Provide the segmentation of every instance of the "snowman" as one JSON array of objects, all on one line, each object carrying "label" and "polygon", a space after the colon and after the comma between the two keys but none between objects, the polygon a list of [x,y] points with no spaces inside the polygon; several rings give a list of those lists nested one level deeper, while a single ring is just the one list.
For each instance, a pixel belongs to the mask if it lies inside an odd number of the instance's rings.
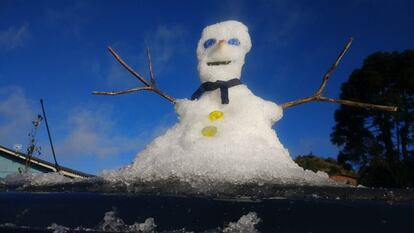
[{"label": "snowman", "polygon": [[142,151],[137,156],[132,164],[117,171],[105,172],[104,177],[112,179],[151,181],[177,180],[195,185],[218,182],[229,182],[238,184],[264,182],[287,184],[294,184],[329,185],[333,183],[324,172],[314,172],[302,169],[291,158],[288,151],[280,142],[271,126],[283,117],[283,108],[289,107],[312,101],[323,101],[388,111],[396,111],[395,107],[375,105],[345,100],[338,100],[322,96],[323,90],[330,75],[348,49],[353,39],[351,38],[334,63],[325,75],[320,87],[313,96],[303,98],[279,105],[256,96],[241,82],[241,74],[246,55],[252,46],[247,26],[237,21],[226,21],[208,26],[203,31],[197,47],[198,68],[201,84],[190,99],[177,100],[164,93],[156,87],[152,75],[152,67],[150,62],[151,81],[146,80],[129,66],[109,47],[110,52],[124,67],[141,81],[145,86],[124,91],[110,92],[94,92],[94,94],[115,95],[128,93],[136,91],[153,91],[175,104],[175,110],[178,115],[179,121],[163,135],[156,138]]},{"label": "snowman", "polygon": [[240,79],[246,55],[251,48],[251,40],[246,25],[236,21],[226,21],[205,27],[197,46],[198,69],[202,85],[196,90],[191,99],[174,100],[175,110],[178,115],[179,121],[163,135],[155,139],[142,151],[138,154],[132,164],[110,175],[115,174],[130,178],[150,181],[174,179],[191,183],[200,181],[219,182],[246,183],[250,182],[279,181],[285,183],[310,180],[327,181],[327,175],[323,173],[314,173],[310,171],[305,171],[294,162],[289,155],[288,150],[283,147],[271,125],[281,119],[283,112],[281,107],[274,103],[255,96]]}]

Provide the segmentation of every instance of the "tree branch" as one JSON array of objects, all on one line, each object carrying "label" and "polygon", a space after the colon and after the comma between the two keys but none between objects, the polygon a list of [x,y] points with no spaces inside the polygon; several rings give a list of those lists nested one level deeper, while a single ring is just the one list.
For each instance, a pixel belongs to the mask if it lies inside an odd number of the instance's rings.
[{"label": "tree branch", "polygon": [[125,68],[134,76],[140,80],[145,86],[151,86],[149,82],[144,79],[140,74],[135,71],[125,62],[123,60],[111,47],[108,47],[109,52],[113,55],[116,60]]},{"label": "tree branch", "polygon": [[175,99],[158,89],[155,85],[155,81],[153,73],[151,58],[149,49],[147,49],[147,54],[150,76],[150,81],[148,82],[145,78],[135,71],[110,47],[108,47],[109,52],[113,55],[116,60],[135,77],[142,82],[145,86],[143,87],[138,87],[126,90],[116,91],[96,91],[92,92],[92,94],[97,95],[112,95],[110,96],[125,94],[134,92],[146,90],[147,91],[151,91],[161,96],[169,101],[174,104],[175,104]]},{"label": "tree branch", "polygon": [[138,88],[133,88],[128,90],[114,91],[93,91],[92,94],[97,95],[118,95],[130,93],[144,90],[148,90],[151,91],[151,88],[149,87],[136,87]]},{"label": "tree branch", "polygon": [[349,106],[380,110],[393,112],[397,111],[397,107],[393,106],[388,106],[378,105],[347,100],[335,99],[322,96],[322,94],[331,75],[342,59],[345,54],[348,50],[352,44],[353,38],[349,38],[347,43],[342,50],[335,61],[328,70],[323,77],[322,82],[318,90],[312,96],[306,97],[291,101],[281,104],[281,107],[284,109],[313,101],[318,101],[335,103]]},{"label": "tree branch", "polygon": [[153,73],[152,63],[151,61],[150,50],[151,49],[147,48],[147,56],[149,69],[150,77],[150,81],[151,85],[155,87],[156,85]]},{"label": "tree branch", "polygon": [[321,95],[331,74],[332,74],[334,70],[338,65],[342,59],[343,57],[350,47],[353,41],[353,39],[354,38],[350,37],[347,43],[340,53],[336,60],[334,64],[331,65],[331,66],[325,74],[322,80],[322,82],[319,89],[318,90],[315,94],[316,95]]},{"label": "tree branch", "polygon": [[384,111],[395,112],[399,109],[395,106],[389,106],[379,105],[367,103],[358,102],[354,101],[338,99],[329,98],[321,96],[316,100],[319,101],[328,102],[341,104],[354,107],[358,107],[372,109]]}]

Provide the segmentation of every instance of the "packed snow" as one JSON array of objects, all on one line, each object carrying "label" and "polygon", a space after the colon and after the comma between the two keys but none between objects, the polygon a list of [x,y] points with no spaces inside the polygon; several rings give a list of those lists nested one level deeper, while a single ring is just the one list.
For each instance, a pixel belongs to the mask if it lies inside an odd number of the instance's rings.
[{"label": "packed snow", "polygon": [[[333,184],[326,173],[321,172],[315,173],[301,168],[292,160],[287,149],[280,142],[271,126],[283,117],[283,109],[278,105],[254,95],[246,85],[241,84],[228,88],[228,104],[222,104],[222,88],[206,92],[199,98],[195,100],[182,99],[176,101],[175,110],[178,116],[178,123],[171,128],[163,135],[155,139],[141,152],[137,155],[133,164],[116,171],[107,171],[103,173],[104,178],[111,181],[118,180],[129,182],[136,180],[147,181],[155,181],[173,179],[192,184],[197,184],[221,182],[229,182],[239,184],[255,182],[265,182],[289,184],[329,185]],[[203,31],[197,49],[198,64],[201,82],[227,81],[240,78],[245,56],[251,47],[251,42],[247,27],[238,21],[227,21],[206,27]]]}]

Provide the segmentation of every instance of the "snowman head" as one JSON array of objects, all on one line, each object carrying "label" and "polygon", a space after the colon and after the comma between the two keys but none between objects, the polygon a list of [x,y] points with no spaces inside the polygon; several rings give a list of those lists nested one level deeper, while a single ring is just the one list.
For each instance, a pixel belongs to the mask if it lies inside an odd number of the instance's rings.
[{"label": "snowman head", "polygon": [[208,81],[213,82],[219,80],[225,81],[240,77],[242,67],[244,63],[245,56],[249,51],[251,47],[251,42],[247,27],[240,22],[231,20],[211,25],[204,28],[197,47],[198,67],[201,81],[206,82]]}]

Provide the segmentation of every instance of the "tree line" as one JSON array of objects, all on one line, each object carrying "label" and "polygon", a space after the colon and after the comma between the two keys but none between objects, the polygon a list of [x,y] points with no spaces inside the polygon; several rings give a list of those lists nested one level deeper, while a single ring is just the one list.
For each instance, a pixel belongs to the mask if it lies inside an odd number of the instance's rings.
[{"label": "tree line", "polygon": [[348,80],[342,84],[340,98],[363,102],[398,106],[398,111],[393,113],[359,108],[355,108],[342,105],[335,111],[335,125],[331,134],[331,142],[339,147],[338,162],[345,167],[352,168],[358,171],[361,184],[373,187],[414,187],[414,51],[407,50],[402,52],[377,52],[367,57],[363,63],[362,67],[353,71]]}]

